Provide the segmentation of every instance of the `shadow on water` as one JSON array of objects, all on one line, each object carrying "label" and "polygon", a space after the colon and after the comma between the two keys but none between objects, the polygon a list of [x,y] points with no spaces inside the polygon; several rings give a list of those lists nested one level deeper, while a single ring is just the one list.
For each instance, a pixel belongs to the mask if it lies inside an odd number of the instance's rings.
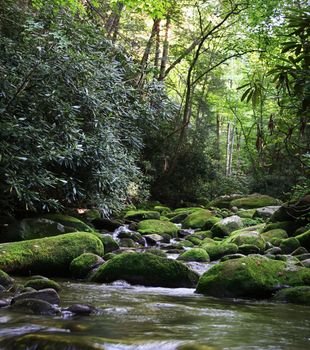
[{"label": "shadow on water", "polygon": [[73,316],[69,314],[53,317],[20,314],[10,312],[6,309],[0,309],[0,349],[27,349],[32,350],[67,349],[105,349],[109,350],[122,349],[162,350],[178,349],[191,350],[232,349],[308,349],[310,345],[310,308],[291,304],[280,304],[240,300],[222,300],[195,294],[193,289],[174,289],[133,286],[120,282],[109,285],[104,285],[85,283],[63,282],[61,296],[62,306],[67,306],[73,303],[91,304],[97,308],[97,312],[89,316]]}]

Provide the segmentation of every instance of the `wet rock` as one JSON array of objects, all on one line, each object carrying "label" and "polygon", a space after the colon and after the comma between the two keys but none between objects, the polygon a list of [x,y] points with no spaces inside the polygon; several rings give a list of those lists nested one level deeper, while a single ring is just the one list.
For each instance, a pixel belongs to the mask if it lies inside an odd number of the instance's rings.
[{"label": "wet rock", "polygon": [[161,235],[155,234],[150,234],[148,235],[144,235],[144,237],[146,240],[147,244],[151,245],[152,246],[156,245],[157,244],[165,241],[165,240]]},{"label": "wet rock", "polygon": [[310,258],[308,259],[302,260],[301,262],[304,267],[309,268],[310,268]]},{"label": "wet rock", "polygon": [[301,234],[296,236],[295,238],[299,241],[300,245],[307,249],[308,250],[310,250],[310,230],[307,231]]},{"label": "wet rock", "polygon": [[124,239],[120,239],[119,242],[120,247],[130,248],[134,248],[137,247],[138,244],[133,240],[129,238],[122,238]]},{"label": "wet rock", "polygon": [[103,244],[104,248],[104,252],[107,253],[112,252],[119,249],[119,245],[110,234],[102,234],[100,238]]},{"label": "wet rock", "polygon": [[46,278],[43,278],[39,279],[32,279],[28,281],[24,284],[24,288],[28,288],[28,287],[32,288],[36,290],[40,290],[44,289],[51,288],[59,292],[61,289],[60,285],[56,282],[52,280]]},{"label": "wet rock", "polygon": [[86,278],[88,274],[92,269],[96,268],[105,262],[104,261],[100,256],[90,253],[85,253],[83,254],[82,254],[78,257],[72,260],[70,264],[70,270],[73,277],[78,278]]},{"label": "wet rock", "polygon": [[182,229],[181,229],[178,234],[179,237],[184,238],[193,234],[194,232],[194,230],[186,229],[188,230]]},{"label": "wet rock", "polygon": [[251,231],[249,232],[241,233],[236,235],[232,234],[232,236],[227,239],[227,242],[237,244],[239,247],[243,245],[250,245],[255,246],[257,247],[259,251],[264,251],[266,244],[265,240],[260,235],[257,231]]},{"label": "wet rock", "polygon": [[280,247],[274,247],[272,248],[271,248],[265,251],[265,254],[270,254],[275,255],[282,254],[282,251]]},{"label": "wet rock", "polygon": [[308,259],[310,259],[310,253],[306,253],[306,254],[297,255],[294,257],[298,258],[298,260],[302,261]]},{"label": "wet rock", "polygon": [[299,247],[291,253],[293,256],[299,255],[306,254],[308,253],[307,249],[303,247]]},{"label": "wet rock", "polygon": [[238,252],[238,247],[236,244],[230,243],[206,243],[208,244],[203,244],[201,247],[206,250],[206,251],[209,255],[211,261],[219,259],[225,255],[234,254]]},{"label": "wet rock", "polygon": [[255,245],[253,244],[243,244],[239,246],[238,251],[241,254],[246,255],[255,254],[259,254],[261,251],[261,249]]},{"label": "wet rock", "polygon": [[187,218],[188,214],[189,213],[180,213],[176,215],[169,220],[173,223],[179,224],[181,223]]},{"label": "wet rock", "polygon": [[160,218],[160,213],[156,211],[142,210],[131,210],[126,213],[124,218],[127,220],[135,221],[148,220],[154,219],[159,220]]},{"label": "wet rock", "polygon": [[64,309],[64,311],[67,311],[77,315],[89,315],[94,312],[95,312],[95,308],[94,307],[90,305],[80,304],[74,304],[70,306],[69,307]]},{"label": "wet rock", "polygon": [[272,197],[265,195],[255,194],[254,194],[240,198],[232,200],[230,203],[231,206],[235,206],[239,208],[247,209],[258,208],[269,206],[273,206],[281,204],[281,201],[278,200]]},{"label": "wet rock", "polygon": [[0,271],[0,285],[5,289],[10,288],[14,283],[14,279],[10,277],[7,273],[1,270]]},{"label": "wet rock", "polygon": [[285,262],[273,260],[260,256],[250,256],[233,260],[229,260],[215,265],[200,277],[196,292],[217,297],[236,297],[255,298],[259,299],[269,297],[273,294],[277,287],[286,285],[291,286],[295,286],[310,285],[310,270],[303,267],[296,267],[293,269],[288,269]]},{"label": "wet rock", "polygon": [[55,306],[44,300],[38,299],[25,298],[25,299],[16,300],[11,306],[12,309],[29,313],[29,312],[38,315],[50,315],[50,316],[59,314],[60,313],[59,309]]},{"label": "wet rock", "polygon": [[60,302],[60,299],[58,294],[57,293],[54,289],[48,289],[50,288],[46,289],[45,289],[33,292],[27,292],[16,295],[12,298],[11,303],[12,305],[18,301],[26,299],[36,299],[45,301],[51,304],[57,304],[57,306]]},{"label": "wet rock", "polygon": [[92,281],[97,282],[109,283],[118,280],[124,280],[132,284],[139,284],[147,286],[155,286],[176,288],[177,287],[192,287],[196,285],[199,276],[181,263],[177,261],[156,256],[152,254],[145,253],[141,254],[137,253],[125,253],[117,256],[100,266],[95,275],[93,276]]},{"label": "wet rock", "polygon": [[149,248],[151,249],[147,249],[145,252],[150,254],[154,254],[154,255],[166,258],[167,256],[166,252],[162,251],[164,250],[153,248]]},{"label": "wet rock", "polygon": [[205,228],[205,226],[208,221],[213,215],[209,210],[203,209],[201,209],[192,213],[182,222],[182,226],[185,228],[201,228],[199,229]]},{"label": "wet rock", "polygon": [[162,235],[166,234],[170,236],[170,238],[174,237],[175,238],[177,237],[179,229],[176,225],[168,221],[154,220],[145,220],[138,223],[138,232],[144,236],[144,235],[155,234]]},{"label": "wet rock", "polygon": [[297,219],[302,217],[309,213],[310,213],[310,194],[308,194],[297,201],[293,203],[284,203],[273,215],[270,220],[273,222],[282,221],[296,221]]},{"label": "wet rock", "polygon": [[93,228],[88,225],[79,219],[75,217],[59,213],[56,213],[52,214],[47,214],[43,217],[53,221],[54,221],[68,228],[73,228],[76,230],[74,231],[83,232],[94,232]]},{"label": "wet rock", "polygon": [[200,248],[193,248],[181,254],[177,259],[178,260],[188,262],[192,261],[197,262],[209,262],[210,260],[210,258],[208,254],[204,249]]},{"label": "wet rock", "polygon": [[297,304],[301,304],[310,306],[310,287],[308,286],[300,286],[302,287],[285,288],[276,293],[273,299],[277,301],[293,303]]},{"label": "wet rock", "polygon": [[122,223],[116,220],[109,219],[105,218],[98,218],[91,221],[91,222],[94,227],[99,230],[106,230],[112,232],[119,228],[121,225],[122,227]]},{"label": "wet rock", "polygon": [[0,300],[0,308],[2,308],[6,307],[10,305],[10,301],[8,300]]},{"label": "wet rock", "polygon": [[261,235],[265,240],[266,241],[271,242],[271,240],[276,238],[279,239],[284,239],[288,238],[288,235],[286,231],[282,229],[275,229],[261,233]]}]

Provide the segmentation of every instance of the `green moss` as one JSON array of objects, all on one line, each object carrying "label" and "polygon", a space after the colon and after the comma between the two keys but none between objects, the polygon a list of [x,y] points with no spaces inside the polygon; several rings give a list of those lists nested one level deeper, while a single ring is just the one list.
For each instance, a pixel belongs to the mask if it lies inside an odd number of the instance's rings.
[{"label": "green moss", "polygon": [[145,220],[138,223],[138,232],[142,234],[142,235],[147,234],[160,234],[158,235],[168,234],[173,237],[176,237],[179,230],[179,229],[176,225],[172,223],[167,221],[153,220]]},{"label": "green moss", "polygon": [[279,222],[267,224],[265,226],[262,230],[261,232],[265,232],[276,229],[280,229],[285,230],[288,234],[289,235],[293,235],[297,229],[301,226],[301,223],[299,223],[296,221],[282,221],[284,222]]},{"label": "green moss", "polygon": [[202,248],[206,250],[210,257],[211,261],[219,259],[225,255],[233,254],[237,253],[238,249],[238,245],[231,243],[225,243],[219,242],[221,243],[213,244],[208,243],[203,245],[202,244]]},{"label": "green moss", "polygon": [[237,230],[242,228],[243,224],[242,219],[237,216],[231,216],[226,218],[225,218],[213,225],[211,229],[213,237],[224,237]]},{"label": "green moss", "polygon": [[19,242],[8,243],[0,244],[0,268],[9,273],[24,274],[29,275],[29,272],[38,274],[60,276],[69,274],[69,266],[72,260],[85,252],[91,252],[99,255],[103,255],[103,247],[102,243],[98,237],[91,233],[81,232],[75,232],[57,236]]},{"label": "green moss", "polygon": [[60,285],[56,282],[52,280],[44,278],[39,278],[41,279],[32,279],[28,281],[24,284],[24,288],[28,288],[29,287],[38,290],[49,288],[52,288],[57,291],[57,292],[61,290],[61,289]]},{"label": "green moss", "polygon": [[151,248],[147,250],[146,253],[153,254],[157,256],[158,256],[166,258],[167,256],[167,254],[162,250],[155,248]]},{"label": "green moss", "polygon": [[137,253],[124,253],[117,256],[107,262],[99,268],[93,277],[91,281],[107,283],[117,280],[124,280],[132,284],[139,284],[147,286],[176,287],[192,287],[196,285],[198,279],[198,275],[181,263],[177,261],[156,256],[152,254],[145,253],[141,254]]},{"label": "green moss", "polygon": [[282,203],[278,200],[272,197],[265,195],[252,195],[248,196],[237,199],[232,200],[230,204],[232,207],[235,206],[239,208],[250,209],[254,208],[258,208],[268,206],[272,206],[281,204]]},{"label": "green moss", "polygon": [[98,235],[102,242],[104,246],[104,249],[105,253],[108,253],[119,249],[119,245],[114,239],[111,235],[107,234],[103,234],[105,235]]},{"label": "green moss", "polygon": [[198,228],[203,229],[208,221],[212,216],[212,214],[209,210],[203,209],[199,209],[201,210],[196,211],[191,214],[182,222],[182,226],[185,228]]},{"label": "green moss", "polygon": [[284,254],[289,254],[291,253],[299,247],[300,247],[300,243],[299,242],[296,238],[292,237],[290,238],[288,238],[281,241],[280,246],[281,249]]},{"label": "green moss", "polygon": [[187,240],[183,240],[185,241],[181,241],[176,244],[177,249],[183,249],[185,246],[185,248],[188,247],[190,248],[195,246],[195,244]]},{"label": "green moss", "polygon": [[185,240],[190,242],[194,244],[195,245],[200,245],[202,241],[202,240],[197,237],[196,237],[192,235],[188,235],[190,236],[186,236]]},{"label": "green moss", "polygon": [[209,262],[210,260],[210,258],[208,254],[204,249],[198,248],[193,248],[181,254],[177,259],[178,260],[185,261],[190,262],[188,261],[203,262]]},{"label": "green moss", "polygon": [[187,207],[183,208],[178,208],[173,211],[176,213],[187,213],[187,215],[188,215],[197,211],[199,211],[203,209],[204,208],[198,207]]},{"label": "green moss", "polygon": [[94,229],[92,228],[82,221],[75,217],[70,216],[58,213],[54,213],[56,214],[48,214],[44,216],[46,218],[52,220],[61,224],[66,227],[70,227],[74,228],[78,231],[83,232],[94,232]]},{"label": "green moss", "polygon": [[210,230],[206,230],[208,231],[196,231],[195,233],[197,236],[198,237],[203,240],[203,239],[208,238],[212,238],[212,231]]},{"label": "green moss", "polygon": [[261,253],[261,249],[260,248],[253,244],[243,244],[238,247],[238,253],[243,254],[241,255],[257,254]]},{"label": "green moss", "polygon": [[306,249],[310,251],[310,230],[307,231],[297,236],[296,237],[296,238],[299,242],[301,246],[305,247]]},{"label": "green moss", "polygon": [[252,219],[255,213],[256,209],[243,209],[245,210],[240,210],[236,213],[239,217],[243,218],[247,218]]},{"label": "green moss", "polygon": [[128,220],[137,221],[153,219],[160,219],[160,213],[156,211],[144,210],[131,210],[126,213],[124,218]]},{"label": "green moss", "polygon": [[171,209],[169,207],[165,206],[156,206],[155,205],[154,210],[158,212],[162,215],[166,215],[167,213],[171,213]]},{"label": "green moss", "polygon": [[308,286],[300,286],[302,287],[298,287],[286,288],[281,290],[274,296],[274,300],[279,301],[306,305],[310,306],[310,287]]},{"label": "green moss", "polygon": [[253,245],[257,247],[260,251],[264,251],[266,244],[265,239],[260,236],[258,232],[254,231],[250,232],[247,232],[232,236],[226,239],[227,244],[228,243],[233,243],[237,245],[237,246],[246,245]]},{"label": "green moss", "polygon": [[70,266],[70,271],[73,277],[78,278],[85,278],[92,269],[102,263],[103,263],[103,260],[98,255],[91,253],[84,253],[79,256],[71,261]]},{"label": "green moss", "polygon": [[14,281],[13,278],[12,278],[5,272],[1,270],[0,271],[0,285],[4,287],[5,288],[7,288],[13,285]]},{"label": "green moss", "polygon": [[287,232],[285,230],[281,229],[275,229],[261,233],[261,235],[266,241],[271,242],[271,240],[275,238],[278,239],[283,239],[288,238]]},{"label": "green moss", "polygon": [[250,256],[248,257],[226,261],[213,266],[213,267],[201,276],[197,288],[197,292],[200,293],[218,297],[236,297],[259,298],[265,298],[271,296],[276,289],[282,285],[297,286],[310,285],[310,270],[306,268],[295,268],[291,270],[287,269],[285,262],[272,260],[264,257],[255,256],[255,257]]}]

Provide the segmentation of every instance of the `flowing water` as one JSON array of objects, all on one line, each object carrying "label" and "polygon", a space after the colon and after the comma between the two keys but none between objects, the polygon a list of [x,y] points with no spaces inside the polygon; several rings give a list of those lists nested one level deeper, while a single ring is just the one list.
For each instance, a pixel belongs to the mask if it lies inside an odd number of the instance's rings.
[{"label": "flowing water", "polygon": [[[0,349],[17,349],[16,341],[26,334],[50,334],[52,339],[60,335],[62,339],[86,341],[92,345],[91,349],[123,350],[164,350],[181,349],[183,344],[189,345],[186,349],[196,350],[198,344],[205,345],[204,349],[290,349],[294,350],[310,348],[310,308],[291,304],[281,304],[240,300],[222,300],[195,294],[193,289],[174,289],[133,286],[120,282],[109,285],[69,282],[61,282],[63,288],[60,294],[63,307],[75,303],[87,303],[96,307],[98,312],[89,316],[74,316],[65,313],[57,317],[26,315],[12,312],[7,309],[0,309]],[[17,348],[38,350],[43,349],[34,341],[31,346]],[[90,349],[81,345],[79,349]],[[61,349],[58,347],[51,347],[47,349]],[[73,346],[65,349],[75,349]]]}]

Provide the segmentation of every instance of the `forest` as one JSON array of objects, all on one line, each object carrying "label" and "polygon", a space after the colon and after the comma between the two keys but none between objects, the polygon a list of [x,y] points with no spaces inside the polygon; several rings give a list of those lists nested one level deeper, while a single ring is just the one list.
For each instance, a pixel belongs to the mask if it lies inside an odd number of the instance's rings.
[{"label": "forest", "polygon": [[[306,0],[0,0],[0,349],[141,350],[307,349],[310,337],[304,336],[310,321],[310,8]],[[259,341],[250,324],[262,334]],[[288,324],[283,324],[283,313],[288,313]]]}]

